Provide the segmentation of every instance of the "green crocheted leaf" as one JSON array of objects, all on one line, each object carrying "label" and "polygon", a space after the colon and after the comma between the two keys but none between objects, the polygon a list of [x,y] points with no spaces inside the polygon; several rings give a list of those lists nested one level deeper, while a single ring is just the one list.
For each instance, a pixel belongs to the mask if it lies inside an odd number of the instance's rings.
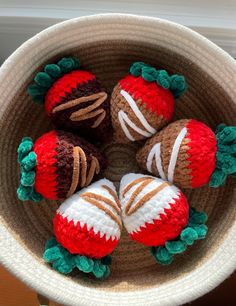
[{"label": "green crocheted leaf", "polygon": [[22,159],[21,163],[21,167],[22,167],[24,171],[31,171],[36,166],[37,162],[36,156],[35,152],[30,152],[29,154]]},{"label": "green crocheted leaf", "polygon": [[156,76],[156,82],[162,87],[166,89],[169,89],[170,87],[171,79],[168,74],[167,71],[163,70],[159,70]]},{"label": "green crocheted leaf", "polygon": [[180,236],[181,241],[182,241],[188,245],[193,245],[194,241],[198,239],[198,235],[196,231],[192,228],[190,227],[185,228],[181,233]]},{"label": "green crocheted leaf", "polygon": [[33,148],[33,144],[32,139],[28,137],[24,137],[21,142],[17,150],[18,156],[18,163],[22,163],[21,162],[28,154],[32,149]]},{"label": "green crocheted leaf", "polygon": [[138,77],[142,75],[142,68],[144,67],[148,67],[150,66],[142,62],[136,62],[132,64],[129,70],[130,74],[136,77]]},{"label": "green crocheted leaf", "polygon": [[42,87],[49,88],[50,88],[53,83],[53,79],[45,72],[41,72],[37,73],[34,79],[35,83]]},{"label": "green crocheted leaf", "polygon": [[20,185],[17,190],[17,195],[19,200],[24,201],[28,201],[28,200],[36,202],[41,201],[43,197],[38,193],[35,191],[34,187],[35,177],[35,173],[34,169],[37,163],[37,157],[35,153],[36,152],[31,151],[33,148],[33,144],[32,139],[28,137],[24,137],[21,142],[17,150],[18,156],[18,162],[20,165],[21,174],[20,181]]},{"label": "green crocheted leaf", "polygon": [[183,241],[179,240],[175,241],[169,241],[165,243],[165,245],[166,249],[170,252],[169,253],[174,255],[175,254],[179,254],[185,251],[187,247],[186,248],[186,244]]},{"label": "green crocheted leaf", "polygon": [[44,67],[44,71],[50,76],[55,79],[57,79],[61,77],[62,76],[62,72],[59,66],[55,64],[49,64]]},{"label": "green crocheted leaf", "polygon": [[160,263],[162,265],[167,265],[171,264],[173,260],[173,255],[165,248],[167,247],[158,247],[153,249],[152,253],[156,259],[158,263]]},{"label": "green crocheted leaf", "polygon": [[184,76],[180,75],[172,75],[171,78],[171,82],[170,89],[172,92],[175,98],[179,98],[181,96],[186,92],[187,88],[187,86],[186,81]]},{"label": "green crocheted leaf", "polygon": [[93,271],[94,263],[95,262],[91,259],[84,256],[78,256],[80,255],[76,256],[75,261],[77,268],[81,271],[85,273],[89,273]]},{"label": "green crocheted leaf", "polygon": [[28,94],[30,95],[35,103],[43,104],[45,99],[45,96],[47,92],[51,87],[55,81],[64,75],[74,70],[78,70],[80,66],[79,60],[75,58],[71,57],[66,57],[68,58],[62,58],[58,63],[48,64],[44,67],[43,71],[38,72],[35,77],[34,79],[34,83],[30,84],[27,89]]},{"label": "green crocheted leaf", "polygon": [[208,218],[206,213],[204,212],[199,212],[195,210],[194,210],[192,214],[190,212],[189,221],[188,223],[195,224],[202,224],[206,223]]},{"label": "green crocheted leaf", "polygon": [[234,177],[236,172],[236,126],[227,126],[224,124],[220,124],[216,130],[217,149],[216,160],[216,167],[211,177],[210,183],[209,183],[211,187],[218,187],[224,184],[228,175]]},{"label": "green crocheted leaf", "polygon": [[71,254],[57,242],[55,238],[50,238],[46,243],[44,252],[43,257],[46,262],[51,263],[53,268],[59,272],[65,274],[72,272],[72,270],[76,268],[85,273],[91,273],[95,275],[95,277],[101,279],[106,277],[110,274],[110,270],[108,266],[111,262],[111,256],[109,255],[101,259],[102,260],[96,259],[92,259],[85,256],[75,255],[77,254]]},{"label": "green crocheted leaf", "polygon": [[198,226],[194,226],[193,228],[196,232],[198,236],[198,239],[205,239],[206,236],[208,231],[208,227],[204,224],[202,224]]},{"label": "green crocheted leaf", "polygon": [[131,65],[131,66],[129,71],[131,75],[137,77],[141,76],[145,81],[150,82],[155,82],[160,86],[166,89],[169,89],[173,94],[174,98],[179,98],[187,89],[187,85],[184,76],[180,75],[174,75],[170,76],[166,70],[158,70],[142,62],[136,62]]},{"label": "green crocheted leaf", "polygon": [[62,58],[57,64],[60,68],[62,73],[64,73],[64,74],[77,69],[81,66],[80,65],[79,60],[71,57],[72,58]]},{"label": "green crocheted leaf", "polygon": [[35,173],[34,171],[31,171],[27,172],[23,172],[21,176],[21,180],[20,181],[22,185],[27,186],[33,186],[34,184],[35,177]]}]

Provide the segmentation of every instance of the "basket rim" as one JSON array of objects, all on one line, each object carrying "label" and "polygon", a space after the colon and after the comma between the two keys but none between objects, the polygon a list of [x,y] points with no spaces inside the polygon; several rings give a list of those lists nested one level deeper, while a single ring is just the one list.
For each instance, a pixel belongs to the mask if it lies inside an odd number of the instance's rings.
[{"label": "basket rim", "polygon": [[[125,292],[111,292],[98,290],[91,288],[87,288],[64,277],[43,265],[39,266],[38,260],[23,247],[11,233],[11,231],[5,226],[4,221],[0,223],[0,261],[3,265],[24,282],[38,292],[54,300],[67,305],[78,305],[78,296],[80,305],[143,305],[144,303],[148,305],[178,305],[188,302],[201,296],[216,287],[234,271],[236,267],[236,245],[235,241],[236,233],[236,221],[227,234],[226,238],[222,244],[213,255],[208,258],[204,263],[190,274],[179,279],[150,289],[145,289],[141,291]],[[16,50],[3,64],[0,70],[0,85],[5,78],[9,71],[14,67],[14,63],[20,59],[28,49],[33,47],[36,42],[44,41],[45,37],[53,36],[69,28],[73,25],[81,26],[91,22],[100,24],[104,21],[112,23],[121,22],[124,29],[130,25],[145,25],[148,30],[156,26],[161,25],[172,31],[177,29],[181,35],[186,35],[185,39],[195,40],[199,45],[206,47],[220,60],[223,65],[236,75],[236,64],[233,58],[219,47],[201,35],[186,27],[163,19],[126,14],[113,14],[103,14],[74,18],[52,26],[44,30],[27,41]],[[1,103],[0,122],[2,121],[7,105]],[[168,289],[176,293],[165,297],[164,291]],[[236,105],[236,90],[234,96]],[[76,290],[76,295],[70,294]]]}]

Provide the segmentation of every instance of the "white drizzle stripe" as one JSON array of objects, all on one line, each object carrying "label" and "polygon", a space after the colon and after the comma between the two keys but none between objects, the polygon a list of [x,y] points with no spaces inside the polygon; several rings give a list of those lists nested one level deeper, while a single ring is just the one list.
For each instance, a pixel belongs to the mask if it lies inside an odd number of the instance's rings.
[{"label": "white drizzle stripe", "polygon": [[121,126],[123,130],[123,131],[128,139],[132,141],[136,141],[135,140],[131,134],[130,133],[128,129],[125,124],[122,114],[123,111],[119,111],[118,116],[119,121]]},{"label": "white drizzle stripe", "polygon": [[180,132],[177,137],[174,144],[171,154],[170,162],[168,168],[168,180],[169,182],[173,182],[174,173],[177,160],[179,151],[180,149],[181,144],[187,133],[187,129],[185,126]]},{"label": "white drizzle stripe", "polygon": [[128,103],[131,108],[141,123],[146,129],[146,130],[152,134],[154,134],[156,133],[156,129],[154,128],[149,124],[144,116],[137,106],[135,101],[134,100],[130,95],[129,93],[124,90],[121,90],[120,93],[125,99]]},{"label": "white drizzle stripe", "polygon": [[122,110],[120,110],[118,114],[118,118],[120,122],[122,128],[125,134],[131,141],[135,141],[135,140],[132,136],[128,130],[128,127],[127,129],[126,124],[128,125],[134,130],[141,135],[148,137],[152,136],[152,134],[141,129],[134,124],[129,118],[126,113]]},{"label": "white drizzle stripe", "polygon": [[158,143],[154,145],[149,153],[147,160],[146,166],[148,171],[152,173],[152,165],[153,159],[155,156],[156,165],[158,172],[160,176],[163,180],[166,180],[166,177],[163,170],[161,158],[161,143]]}]

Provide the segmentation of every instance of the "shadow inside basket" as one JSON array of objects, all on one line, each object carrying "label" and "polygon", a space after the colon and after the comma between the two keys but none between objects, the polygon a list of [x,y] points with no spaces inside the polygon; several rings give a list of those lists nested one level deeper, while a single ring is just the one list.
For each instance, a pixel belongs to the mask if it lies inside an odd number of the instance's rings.
[{"label": "shadow inside basket", "polygon": [[[111,290],[138,290],[159,285],[187,275],[205,262],[215,251],[222,242],[235,219],[235,205],[233,205],[233,193],[235,184],[230,178],[225,186],[215,189],[206,186],[195,190],[184,190],[191,206],[206,212],[209,218],[207,224],[210,229],[206,239],[197,243],[181,255],[177,255],[173,263],[168,266],[161,266],[157,264],[151,254],[149,249],[130,240],[124,229],[119,243],[113,254],[113,260],[111,268],[112,275],[107,279],[101,282],[79,272],[66,277],[72,277],[74,281],[79,282],[86,286],[90,286],[102,289],[107,287]],[[193,62],[187,60],[174,52],[156,45],[144,45],[138,42],[116,41],[103,42],[83,46],[70,50],[65,54],[59,54],[55,57],[47,59],[43,65],[51,62],[63,56],[72,55],[78,57],[85,68],[94,72],[110,93],[119,79],[126,74],[131,63],[137,61],[146,62],[158,68],[162,68],[174,73],[182,74],[186,77],[189,89],[185,95],[176,102],[175,119],[184,118],[193,118],[202,121],[214,129],[220,123],[232,124],[227,114],[235,113],[231,99],[225,92],[223,88]],[[52,219],[60,203],[53,201],[43,201],[39,203],[19,202],[16,197],[16,191],[18,184],[19,173],[16,174],[17,164],[17,148],[22,136],[29,136],[35,139],[46,131],[50,130],[52,127],[41,106],[35,105],[27,94],[26,89],[28,85],[32,80],[36,71],[32,71],[32,75],[20,89],[7,109],[1,132],[5,135],[11,135],[11,137],[3,137],[1,149],[6,154],[1,154],[3,162],[6,166],[3,185],[5,199],[1,201],[2,218],[13,234],[41,264],[45,264],[42,258],[45,242],[52,234]],[[120,178],[126,173],[140,171],[135,160],[135,155],[138,145],[123,145],[114,144],[102,146],[108,160],[108,167],[105,171],[104,175],[118,186]],[[222,112],[221,103],[222,98],[229,109]],[[21,115],[13,117],[17,113]]]}]

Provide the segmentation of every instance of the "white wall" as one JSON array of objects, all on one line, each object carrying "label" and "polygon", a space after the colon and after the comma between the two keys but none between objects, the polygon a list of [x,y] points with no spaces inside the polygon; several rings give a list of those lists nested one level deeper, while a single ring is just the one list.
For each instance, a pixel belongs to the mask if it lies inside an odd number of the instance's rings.
[{"label": "white wall", "polygon": [[236,0],[227,0],[223,1],[215,0],[158,0],[83,0],[40,0],[36,1],[28,0],[0,0],[0,62],[4,60],[12,52],[24,41],[45,28],[62,20],[90,14],[114,12],[130,13],[158,17],[181,23],[194,29],[210,39],[219,45],[233,56],[236,57]]}]

